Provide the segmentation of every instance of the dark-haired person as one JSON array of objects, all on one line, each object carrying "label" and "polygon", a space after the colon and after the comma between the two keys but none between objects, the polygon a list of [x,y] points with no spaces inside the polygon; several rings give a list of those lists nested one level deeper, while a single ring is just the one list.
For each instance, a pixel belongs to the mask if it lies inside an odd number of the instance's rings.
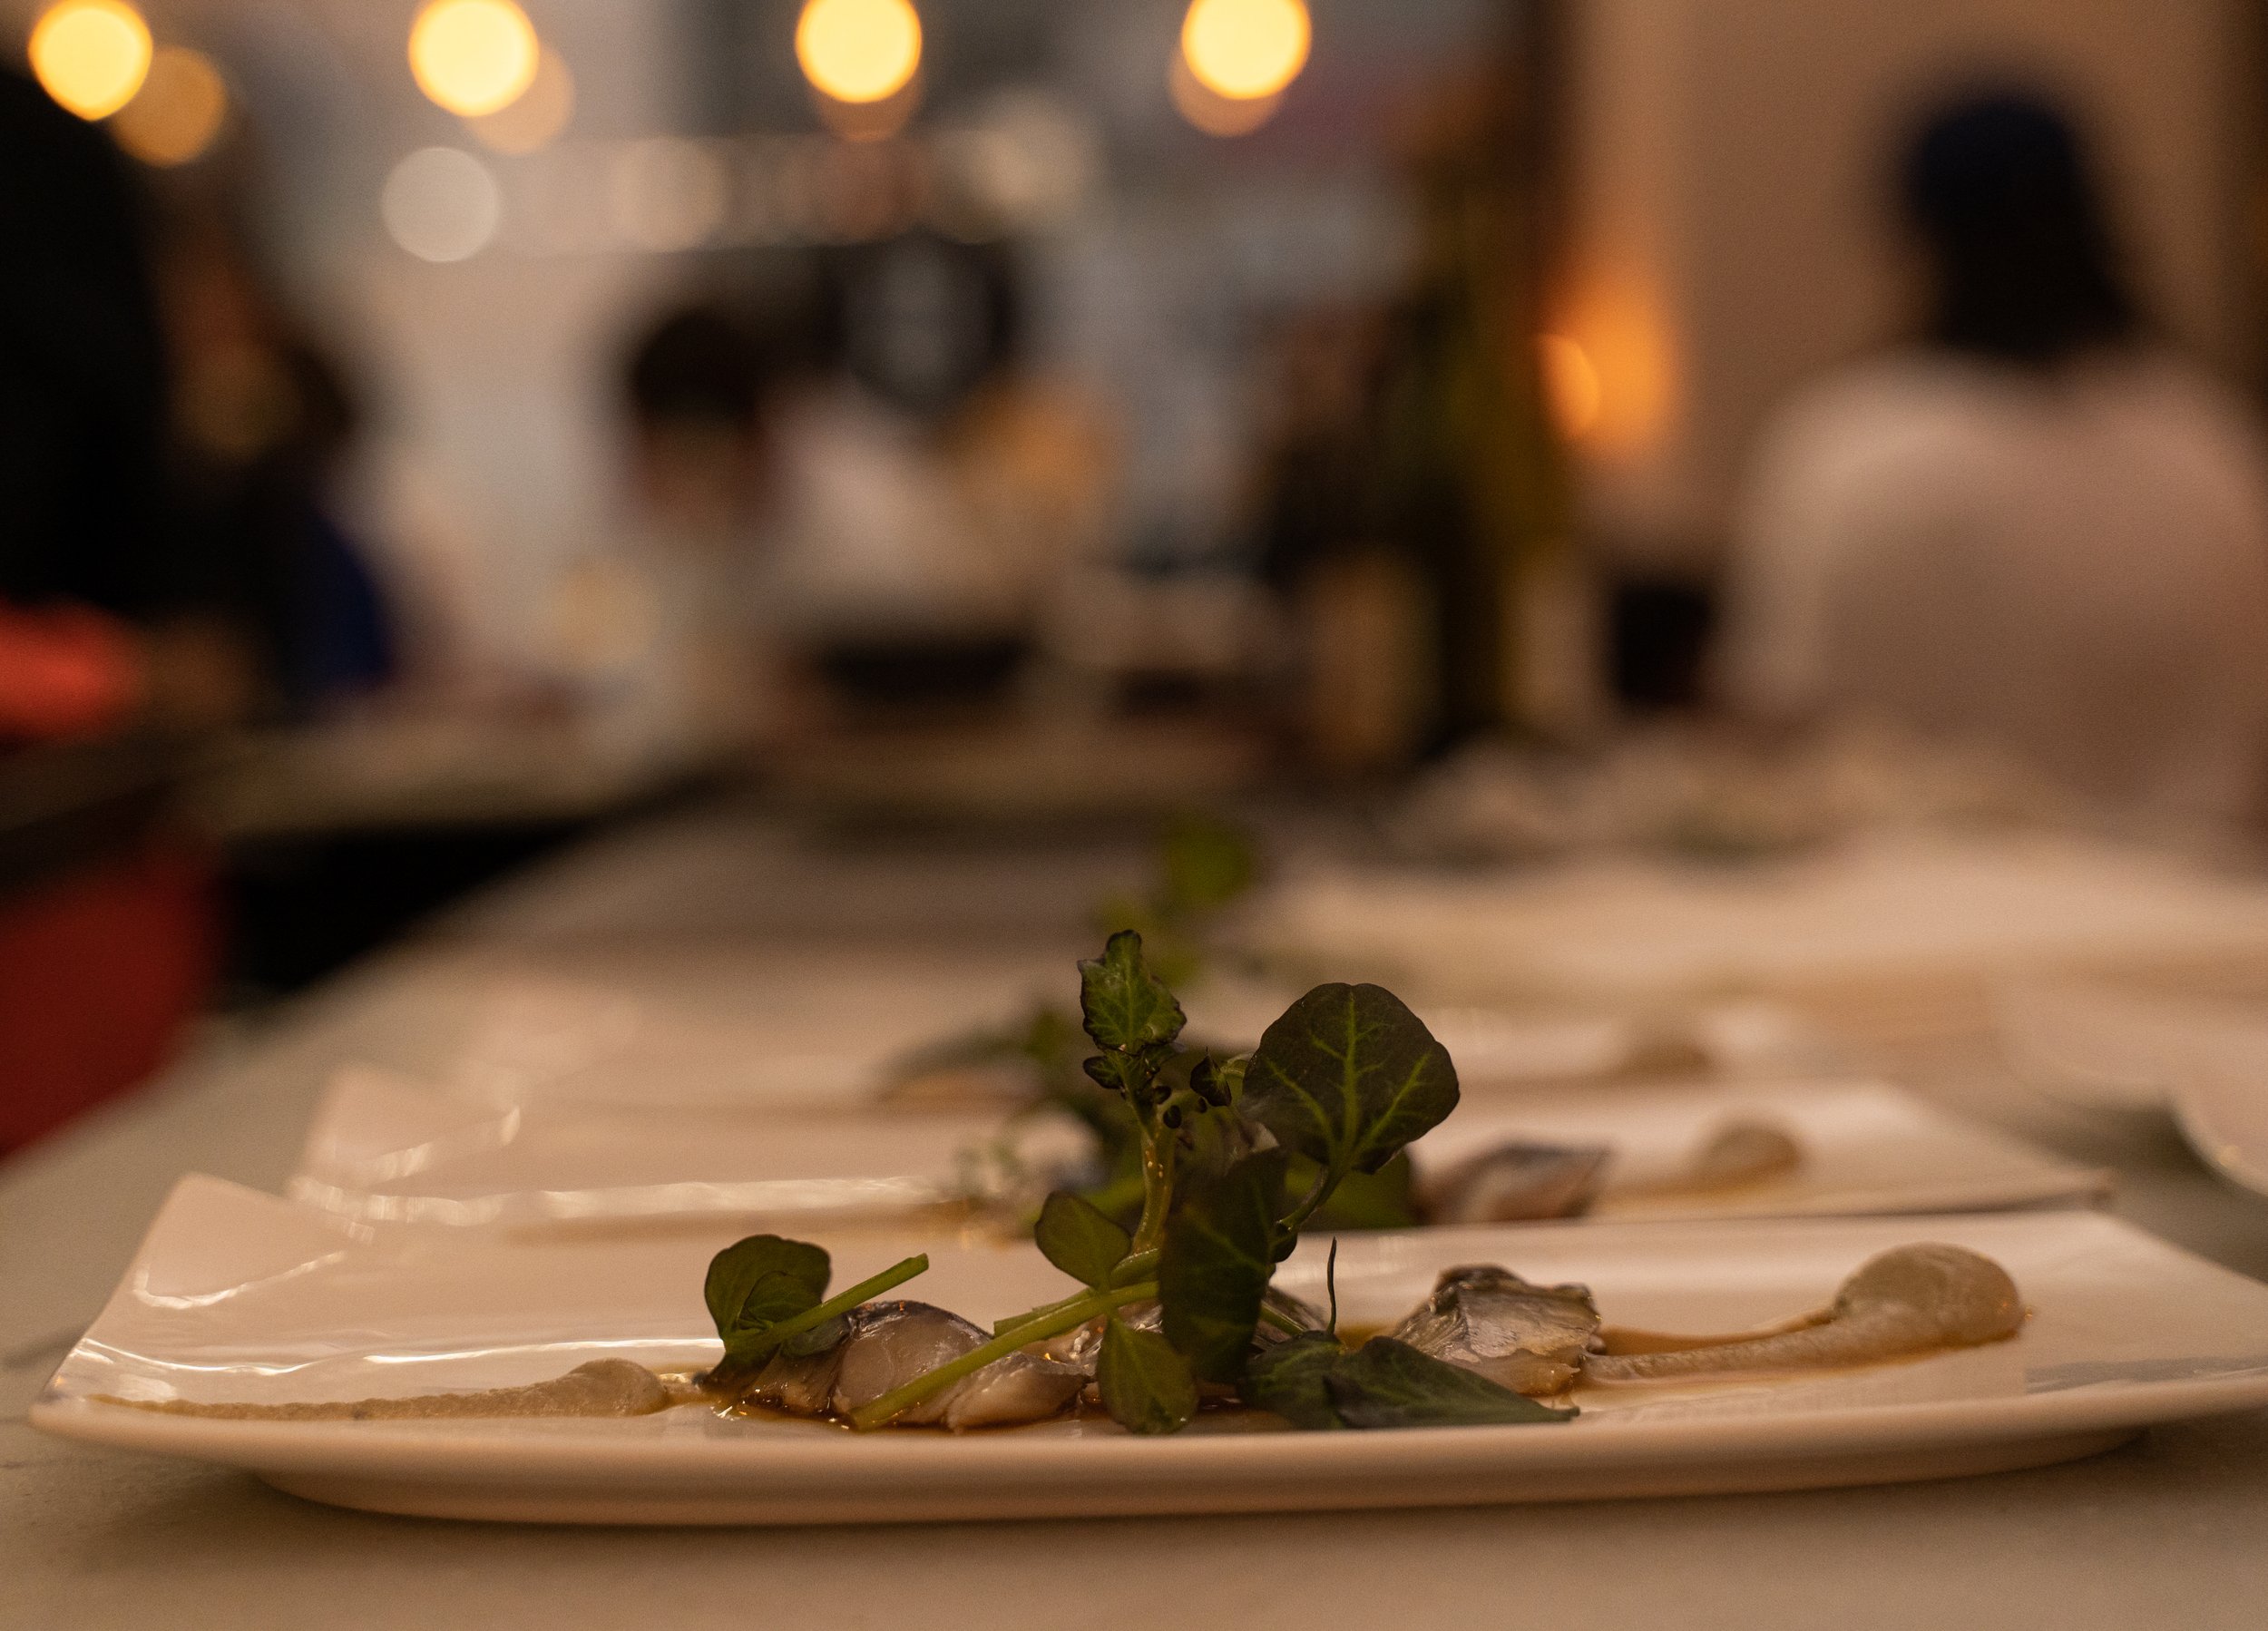
[{"label": "dark-haired person", "polygon": [[2010,757],[2109,807],[2212,824],[2255,816],[2268,758],[2268,466],[2256,418],[2234,396],[2152,337],[2126,284],[2080,142],[2058,112],[2026,94],[1966,100],[1933,118],[1910,144],[1901,172],[1903,214],[1928,271],[1925,327],[1917,341],[1819,383],[1784,407],[1763,441],[1738,527],[1717,675],[1726,701],[1747,715],[1782,721],[1865,720]]},{"label": "dark-haired person", "polygon": [[[149,1077],[170,1055],[208,989],[216,959],[217,928],[205,860],[194,846],[136,824],[114,835],[100,806],[75,794],[100,738],[152,721],[193,728],[230,717],[245,689],[239,654],[224,631],[184,616],[168,521],[161,450],[169,381],[140,213],[125,161],[102,130],[64,111],[21,73],[0,66],[0,807],[8,811],[0,848],[0,1156],[53,1130],[86,1108]],[[72,813],[52,845],[35,817],[58,803]]]}]

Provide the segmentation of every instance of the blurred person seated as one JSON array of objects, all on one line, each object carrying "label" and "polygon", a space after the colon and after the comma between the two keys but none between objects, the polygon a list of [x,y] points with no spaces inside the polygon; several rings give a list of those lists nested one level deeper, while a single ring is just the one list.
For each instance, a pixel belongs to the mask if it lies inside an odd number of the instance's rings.
[{"label": "blurred person seated", "polygon": [[777,353],[755,324],[721,302],[696,301],[665,312],[629,349],[622,373],[622,403],[630,432],[630,476],[636,504],[630,545],[621,554],[579,562],[562,587],[568,645],[582,652],[600,707],[611,709],[614,727],[650,750],[690,755],[753,745],[771,733],[776,666],[758,581],[769,493],[767,409],[777,370]]},{"label": "blurred person seated", "polygon": [[361,546],[342,522],[337,481],[359,428],[359,414],[343,371],[303,332],[268,287],[237,234],[210,212],[179,224],[160,257],[158,285],[175,381],[171,397],[173,473],[179,547],[191,596],[240,639],[252,664],[256,713],[285,720],[317,717],[379,689],[396,673],[396,643],[391,608]]},{"label": "blurred person seated", "polygon": [[195,730],[238,718],[249,700],[249,661],[220,623],[200,614],[181,581],[171,523],[162,452],[169,376],[139,200],[126,164],[103,132],[58,107],[27,77],[0,67],[0,788],[14,814],[60,807],[58,819],[0,829],[0,1153],[19,1148],[153,1073],[171,1053],[209,988],[218,958],[209,862],[197,846],[142,819],[112,833],[103,799],[81,796],[108,780],[102,740],[156,726]]},{"label": "blurred person seated", "polygon": [[781,413],[778,439],[778,559],[767,583],[781,625],[809,657],[828,702],[838,708],[967,706],[999,700],[1031,653],[1038,619],[1069,564],[1094,550],[1110,466],[1109,438],[1087,407],[1018,366],[1014,280],[1000,254],[921,232],[847,255],[834,269],[831,370]]},{"label": "blurred person seated", "polygon": [[1926,265],[1929,308],[1921,341],[1831,376],[1784,406],[1761,443],[1738,523],[1717,676],[1726,701],[1748,716],[1786,723],[1865,720],[2006,754],[2113,810],[2185,823],[2218,824],[2256,816],[2268,758],[2268,476],[2258,421],[2241,401],[2150,336],[2128,288],[2081,145],[2063,115],[2029,95],[2005,93],[1963,101],[1929,122],[1904,154],[1903,212]]}]

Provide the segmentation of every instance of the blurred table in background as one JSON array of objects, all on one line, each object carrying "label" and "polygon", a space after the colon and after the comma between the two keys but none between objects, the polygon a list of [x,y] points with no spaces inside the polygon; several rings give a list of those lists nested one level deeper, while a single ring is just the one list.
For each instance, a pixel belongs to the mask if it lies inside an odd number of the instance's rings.
[{"label": "blurred table in background", "polygon": [[[812,1622],[1050,1628],[1093,1614],[1130,1627],[1521,1622],[1660,1626],[2252,1626],[2268,1614],[2268,1415],[2158,1429],[2121,1451],[2069,1466],[1955,1482],[1783,1495],[1480,1509],[769,1532],[616,1531],[476,1526],[372,1517],[298,1503],[237,1474],[46,1440],[21,1421],[48,1371],[100,1304],[173,1178],[196,1168],[275,1191],[291,1168],[312,1103],[335,1068],[359,1060],[418,1069],[460,1044],[483,984],[503,969],[722,999],[732,977],[800,958],[918,967],[924,958],[1034,967],[1088,950],[1090,903],[1141,879],[1149,863],[1139,836],[1034,833],[818,835],[759,809],[713,804],[638,823],[562,855],[435,922],[424,935],[214,1040],[159,1089],[0,1171],[0,1618],[15,1625],[141,1626],[157,1603],[179,1627],[316,1624],[402,1626],[743,1625],[750,1614]],[[1935,1099],[2121,1175],[2115,1210],[2208,1257],[2268,1277],[2268,1203],[2224,1187],[2159,1120],[2093,1117],[2042,1100],[2009,1075],[1969,1012],[1939,1027],[1858,1040],[1858,1062],[1901,1076]],[[1158,1560],[1155,1585],[1129,1583],[1134,1556]]]},{"label": "blurred table in background", "polygon": [[653,807],[717,775],[719,755],[607,736],[580,718],[453,713],[386,715],[247,735],[211,755],[190,787],[190,809],[221,848],[231,920],[230,973],[241,991],[261,994],[295,990],[382,944],[424,914],[600,825]]}]

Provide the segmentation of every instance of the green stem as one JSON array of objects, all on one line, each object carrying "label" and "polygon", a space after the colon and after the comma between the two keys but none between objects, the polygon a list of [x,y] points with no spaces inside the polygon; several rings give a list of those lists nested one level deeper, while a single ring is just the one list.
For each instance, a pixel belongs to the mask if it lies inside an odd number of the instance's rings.
[{"label": "green stem", "polygon": [[803,1313],[777,1322],[760,1333],[761,1348],[744,1359],[728,1353],[727,1361],[718,1369],[751,1367],[774,1353],[787,1341],[857,1307],[875,1296],[926,1272],[931,1264],[926,1254],[919,1254],[854,1285]]},{"label": "green stem", "polygon": [[1084,1302],[1093,1294],[1093,1288],[1082,1287],[1080,1291],[1062,1299],[996,1322],[993,1330],[995,1335],[1003,1335],[1051,1316],[1061,1311]]},{"label": "green stem", "polygon": [[1154,1250],[1160,1243],[1166,1225],[1172,1188],[1176,1138],[1171,1129],[1161,1129],[1152,1117],[1145,1117],[1141,1130],[1145,1206],[1131,1244],[1136,1254]]},{"label": "green stem", "polygon": [[[1154,1279],[1161,1255],[1159,1248],[1130,1253],[1112,1269],[1106,1290]],[[995,1323],[994,1335],[1006,1335],[1081,1303],[1094,1294],[1095,1288],[1084,1288],[1077,1294]]]},{"label": "green stem", "polygon": [[1088,1293],[1051,1316],[1017,1324],[969,1353],[932,1370],[849,1413],[850,1425],[865,1431],[882,1427],[910,1408],[966,1377],[1037,1341],[1062,1333],[1127,1304],[1156,1297],[1156,1283]]},{"label": "green stem", "polygon": [[1143,1251],[1131,1252],[1114,1267],[1110,1277],[1111,1285],[1128,1284],[1155,1276],[1161,1255],[1160,1248],[1153,1247]]},{"label": "green stem", "polygon": [[1264,1301],[1259,1311],[1259,1319],[1289,1335],[1300,1335],[1309,1329],[1286,1313]]},{"label": "green stem", "polygon": [[1320,1174],[1310,1191],[1277,1226],[1279,1240],[1295,1237],[1308,1218],[1340,1184],[1345,1175],[1333,1167],[1326,1167]]}]

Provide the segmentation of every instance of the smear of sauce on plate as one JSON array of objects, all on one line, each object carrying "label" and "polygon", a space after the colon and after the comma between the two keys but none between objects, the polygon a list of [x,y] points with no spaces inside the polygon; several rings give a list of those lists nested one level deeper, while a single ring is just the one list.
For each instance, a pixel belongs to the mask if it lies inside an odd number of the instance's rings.
[{"label": "smear of sauce on plate", "polygon": [[99,1401],[170,1414],[217,1419],[300,1421],[565,1418],[628,1418],[656,1413],[680,1404],[707,1401],[688,1379],[663,1376],[626,1359],[601,1359],[582,1364],[563,1376],[532,1384],[480,1391],[343,1401],[276,1403],[214,1403],[179,1400],[135,1401],[97,1395]]}]

